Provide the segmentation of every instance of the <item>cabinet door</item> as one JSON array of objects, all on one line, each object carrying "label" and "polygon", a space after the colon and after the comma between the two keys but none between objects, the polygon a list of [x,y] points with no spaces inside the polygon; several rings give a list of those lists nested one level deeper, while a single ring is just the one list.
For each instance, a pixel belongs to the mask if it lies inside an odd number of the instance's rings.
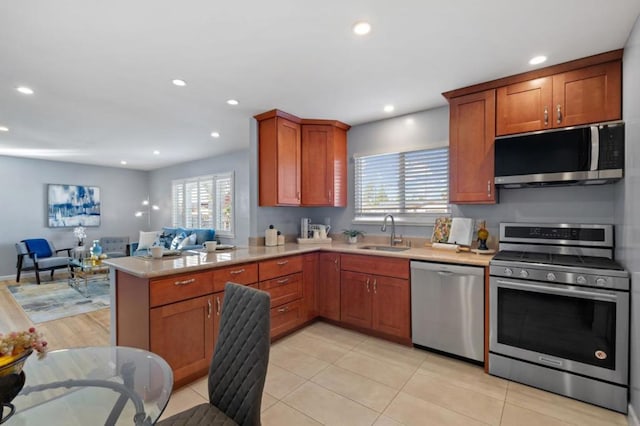
[{"label": "cabinet door", "polygon": [[318,253],[311,253],[303,256],[303,304],[305,321],[311,320],[317,316],[316,292],[316,288],[318,269]]},{"label": "cabinet door", "polygon": [[318,314],[323,317],[336,321],[340,321],[340,255],[336,253],[320,253],[319,256],[317,285],[317,298]]},{"label": "cabinet door", "polygon": [[553,90],[554,110],[552,115],[554,127],[562,127],[621,119],[621,63],[617,61],[580,69],[553,76]]},{"label": "cabinet door", "polygon": [[301,200],[303,206],[346,206],[346,159],[347,155],[346,142],[346,131],[331,125],[306,125],[302,124],[302,147],[301,152],[302,164],[302,193]]},{"label": "cabinet door", "polygon": [[177,383],[190,376],[204,373],[208,370],[214,349],[213,316],[213,303],[212,296],[205,296],[150,309],[150,350],[164,358],[170,365],[174,373],[174,381]]},{"label": "cabinet door", "polygon": [[497,88],[496,105],[497,110],[496,123],[496,135],[502,135],[534,131],[551,128],[552,108],[552,77],[545,77]]},{"label": "cabinet door", "polygon": [[278,116],[259,121],[259,206],[295,205],[300,205],[300,181],[301,177],[300,156],[300,148],[301,136],[299,124],[281,117]]},{"label": "cabinet door", "polygon": [[271,308],[271,337],[272,339],[287,333],[298,326],[304,321],[302,303],[300,299],[281,306]]},{"label": "cabinet door", "polygon": [[372,288],[373,292],[373,306],[372,319],[373,329],[388,334],[405,338],[410,338],[410,298],[409,281],[400,279],[380,276],[372,276],[373,282]]},{"label": "cabinet door", "polygon": [[494,182],[494,148],[495,126],[495,90],[487,91],[455,98],[450,101],[450,192],[449,197],[451,203],[486,204],[492,204],[496,202]]},{"label": "cabinet door", "polygon": [[340,317],[342,322],[351,324],[365,328],[371,328],[372,324],[372,300],[373,278],[367,274],[345,271],[341,272],[341,304]]}]

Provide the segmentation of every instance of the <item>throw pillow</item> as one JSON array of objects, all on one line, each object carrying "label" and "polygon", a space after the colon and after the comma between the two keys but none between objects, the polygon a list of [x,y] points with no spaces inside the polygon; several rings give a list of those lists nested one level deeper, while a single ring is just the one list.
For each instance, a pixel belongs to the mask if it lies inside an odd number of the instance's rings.
[{"label": "throw pillow", "polygon": [[138,250],[147,249],[153,246],[153,245],[157,245],[157,241],[160,233],[157,231],[148,232],[140,231],[139,239]]},{"label": "throw pillow", "polygon": [[172,250],[176,250],[183,240],[188,237],[187,236],[186,233],[183,232],[175,236],[171,243],[170,249]]},{"label": "throw pillow", "polygon": [[180,244],[178,245],[178,249],[182,250],[183,248],[188,246],[195,245],[196,243],[197,236],[194,232],[192,234],[182,240]]}]

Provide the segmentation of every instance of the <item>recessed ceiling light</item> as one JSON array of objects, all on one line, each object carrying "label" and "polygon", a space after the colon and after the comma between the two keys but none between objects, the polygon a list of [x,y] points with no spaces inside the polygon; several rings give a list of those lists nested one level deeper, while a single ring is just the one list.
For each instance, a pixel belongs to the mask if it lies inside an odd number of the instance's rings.
[{"label": "recessed ceiling light", "polygon": [[127,163],[127,161],[123,160],[121,160],[120,163],[122,165],[126,165]]},{"label": "recessed ceiling light", "polygon": [[531,59],[530,58],[529,64],[531,65],[535,65],[540,64],[546,61],[548,57],[541,55],[540,56],[536,56]]},{"label": "recessed ceiling light", "polygon": [[353,27],[353,32],[357,35],[364,35],[368,34],[371,30],[371,26],[368,22],[362,21],[358,22],[356,22]]},{"label": "recessed ceiling light", "polygon": [[220,136],[219,132],[215,132],[215,131],[211,133],[211,137],[215,138],[219,138]]},{"label": "recessed ceiling light", "polygon": [[8,132],[9,130],[9,128],[5,126],[0,126],[0,131],[4,132]]},{"label": "recessed ceiling light", "polygon": [[159,155],[160,153],[160,151],[156,150],[154,150],[153,153],[155,155]]},{"label": "recessed ceiling light", "polygon": [[16,87],[16,90],[21,93],[23,94],[30,95],[34,93],[34,92],[31,88],[24,86],[18,86],[20,87]]},{"label": "recessed ceiling light", "polygon": [[179,79],[175,79],[171,81],[173,82],[172,83],[177,86],[182,86],[180,87],[186,86],[186,81]]},{"label": "recessed ceiling light", "polygon": [[237,100],[233,99],[229,99],[228,101],[227,99],[227,104],[231,105],[235,105],[234,106],[239,104],[239,102]]},{"label": "recessed ceiling light", "polygon": [[384,107],[384,111],[388,113],[393,112],[395,108],[393,105],[385,105]]}]

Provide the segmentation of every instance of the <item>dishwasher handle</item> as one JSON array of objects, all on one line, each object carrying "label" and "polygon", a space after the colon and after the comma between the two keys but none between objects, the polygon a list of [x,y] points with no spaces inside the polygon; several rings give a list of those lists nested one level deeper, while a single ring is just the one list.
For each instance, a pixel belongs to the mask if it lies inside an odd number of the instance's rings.
[{"label": "dishwasher handle", "polygon": [[441,275],[459,274],[466,275],[484,276],[484,268],[477,266],[471,266],[452,264],[447,264],[419,261],[411,261],[410,266],[412,270],[423,270],[437,272]]}]

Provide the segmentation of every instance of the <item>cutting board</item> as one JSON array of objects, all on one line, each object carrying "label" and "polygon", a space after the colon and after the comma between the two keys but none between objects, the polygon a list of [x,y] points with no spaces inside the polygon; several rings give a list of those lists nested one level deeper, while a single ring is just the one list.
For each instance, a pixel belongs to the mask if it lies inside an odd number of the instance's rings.
[{"label": "cutting board", "polygon": [[448,243],[466,246],[470,246],[473,238],[474,228],[474,223],[473,219],[469,218],[452,218],[451,227],[449,234]]}]

